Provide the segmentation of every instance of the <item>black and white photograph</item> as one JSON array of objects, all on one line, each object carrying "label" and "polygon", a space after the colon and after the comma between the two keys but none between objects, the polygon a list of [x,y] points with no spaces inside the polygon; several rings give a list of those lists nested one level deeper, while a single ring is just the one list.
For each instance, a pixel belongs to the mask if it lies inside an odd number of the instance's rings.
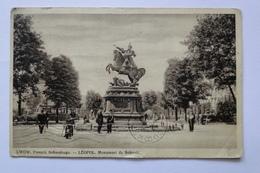
[{"label": "black and white photograph", "polygon": [[104,158],[238,158],[242,157],[243,148],[242,143],[243,118],[242,111],[242,65],[241,12],[237,9],[185,9],[163,8],[13,8],[11,14],[11,71],[10,106],[10,152],[11,156],[28,157],[81,157]]}]

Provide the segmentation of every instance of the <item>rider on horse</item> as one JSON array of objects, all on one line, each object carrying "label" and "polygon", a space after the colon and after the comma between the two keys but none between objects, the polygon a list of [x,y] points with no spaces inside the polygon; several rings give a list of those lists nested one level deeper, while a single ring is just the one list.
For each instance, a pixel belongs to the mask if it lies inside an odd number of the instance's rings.
[{"label": "rider on horse", "polygon": [[123,71],[127,69],[125,68],[138,68],[133,59],[132,56],[136,57],[136,55],[134,51],[132,49],[131,42],[128,46],[128,48],[129,49],[125,50],[122,48],[114,46],[120,51],[120,52],[125,59],[124,64],[123,62],[122,69],[121,68],[120,72],[124,72]]},{"label": "rider on horse", "polygon": [[[110,69],[113,71],[117,71],[118,73],[123,75],[127,75],[131,83],[128,84],[132,86],[136,85],[139,80],[145,73],[145,69],[143,68],[137,68],[137,66],[134,61],[132,57],[133,55],[135,58],[136,54],[132,49],[132,47],[130,43],[127,50],[122,49],[124,48],[117,47],[114,45],[117,49],[113,51],[114,55],[114,62],[112,65],[111,63],[106,66],[106,72],[107,70],[110,74]],[[124,83],[123,85],[125,85]]]}]

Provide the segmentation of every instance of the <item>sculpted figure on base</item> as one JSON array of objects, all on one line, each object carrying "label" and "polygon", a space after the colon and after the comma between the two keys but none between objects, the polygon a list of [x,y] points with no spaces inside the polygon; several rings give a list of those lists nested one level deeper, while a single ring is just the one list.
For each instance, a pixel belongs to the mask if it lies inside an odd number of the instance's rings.
[{"label": "sculpted figure on base", "polygon": [[120,73],[124,71],[125,69],[130,68],[138,68],[133,59],[133,57],[136,57],[136,55],[134,51],[132,49],[131,42],[128,46],[128,49],[126,50],[122,49],[124,48],[117,47],[114,45],[120,52],[124,58],[124,62],[122,66],[122,69],[118,72]]},{"label": "sculpted figure on base", "polygon": [[136,55],[132,48],[131,44],[129,44],[127,50],[122,49],[124,48],[116,47],[117,49],[113,51],[114,55],[114,64],[108,64],[107,68],[106,66],[106,72],[107,70],[110,74],[110,68],[112,71],[116,71],[120,74],[124,75],[128,75],[128,77],[131,82],[130,86],[135,86],[140,79],[145,73],[145,69],[143,68],[138,68],[133,59]]}]

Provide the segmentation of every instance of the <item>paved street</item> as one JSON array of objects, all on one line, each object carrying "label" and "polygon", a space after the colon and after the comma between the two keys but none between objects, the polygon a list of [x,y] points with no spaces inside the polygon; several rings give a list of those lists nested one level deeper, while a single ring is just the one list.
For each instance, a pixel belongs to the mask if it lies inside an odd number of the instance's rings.
[{"label": "paved street", "polygon": [[[58,148],[152,148],[156,147],[161,148],[236,148],[236,126],[234,125],[219,124],[201,125],[195,125],[195,132],[188,132],[188,124],[185,124],[183,131],[172,131],[164,133],[162,132],[132,132],[128,131],[124,132],[114,132],[107,134],[104,130],[102,134],[98,134],[95,129],[92,131],[75,131],[71,139],[67,139],[64,137],[63,124],[51,124],[44,134],[40,134],[37,125],[21,125],[13,126],[13,139],[14,147],[31,148],[49,148],[47,147]],[[156,137],[156,140],[148,140],[152,137]]]}]

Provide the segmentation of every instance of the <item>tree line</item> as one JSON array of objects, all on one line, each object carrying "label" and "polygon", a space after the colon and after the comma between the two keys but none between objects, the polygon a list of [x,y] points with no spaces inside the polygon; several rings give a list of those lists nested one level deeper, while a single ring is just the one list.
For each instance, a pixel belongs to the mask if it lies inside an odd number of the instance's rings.
[{"label": "tree line", "polygon": [[[14,15],[13,36],[13,93],[18,96],[18,115],[21,116],[22,114],[21,108],[22,102],[26,102],[28,97],[28,93],[31,93],[29,97],[39,97],[39,94],[44,94],[47,99],[52,101],[55,105],[57,117],[58,122],[58,110],[63,103],[68,107],[80,107],[81,97],[79,87],[79,76],[69,57],[62,55],[53,58],[45,52],[44,43],[41,37],[41,35],[33,31],[33,27],[32,16],[19,14]],[[39,84],[41,80],[44,81],[45,87],[45,91],[40,91]]]},{"label": "tree line", "polygon": [[[236,84],[236,42],[235,19],[235,15],[231,14],[209,14],[205,15],[201,15],[197,16],[197,24],[186,38],[181,44],[186,45],[188,49],[184,58],[176,58],[168,60],[168,67],[165,72],[164,95],[164,102],[166,106],[175,109],[179,107],[185,109],[185,115],[190,102],[196,103],[201,99],[206,99],[206,97],[210,95],[209,92],[214,85],[218,89],[228,89],[232,98],[232,105],[236,105],[236,97],[233,89]],[[233,106],[233,116],[237,109]],[[213,81],[213,86],[209,83]],[[220,103],[222,107],[220,108],[223,109],[223,104]]]}]

